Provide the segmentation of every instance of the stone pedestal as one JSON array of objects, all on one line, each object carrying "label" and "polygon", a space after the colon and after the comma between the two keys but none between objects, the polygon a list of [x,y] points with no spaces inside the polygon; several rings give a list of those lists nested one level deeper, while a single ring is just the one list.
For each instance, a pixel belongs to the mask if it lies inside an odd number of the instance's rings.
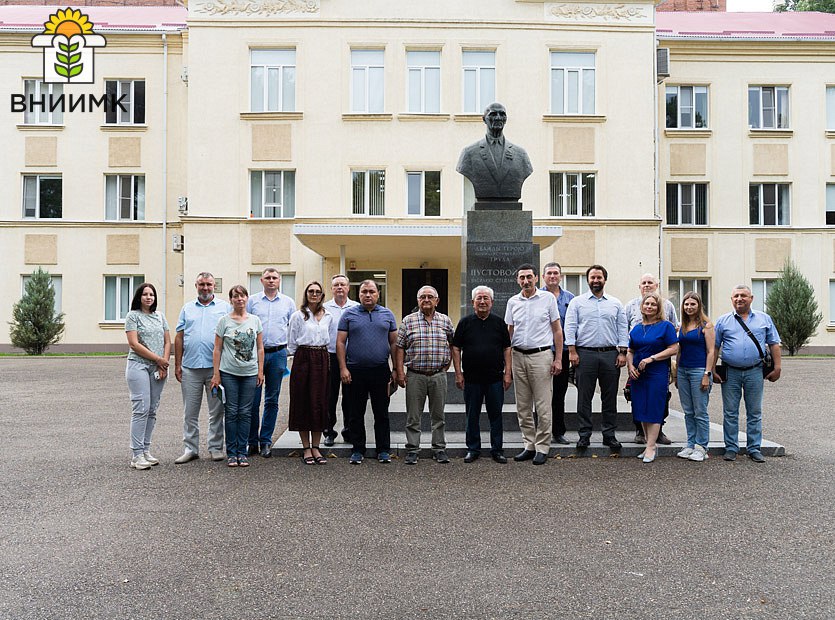
[{"label": "stone pedestal", "polygon": [[523,263],[538,264],[538,252],[532,242],[532,212],[521,210],[521,203],[499,203],[515,209],[484,209],[479,202],[476,210],[466,212],[462,235],[462,267],[461,316],[472,314],[471,291],[475,286],[484,285],[491,287],[495,292],[493,312],[503,318],[508,299],[520,291],[515,276],[516,269]]}]

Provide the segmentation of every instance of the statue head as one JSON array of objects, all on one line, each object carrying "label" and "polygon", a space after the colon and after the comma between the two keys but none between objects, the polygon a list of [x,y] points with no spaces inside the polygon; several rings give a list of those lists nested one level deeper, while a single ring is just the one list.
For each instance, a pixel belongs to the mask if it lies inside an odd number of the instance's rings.
[{"label": "statue head", "polygon": [[505,107],[501,103],[495,102],[487,106],[483,114],[483,121],[486,125],[490,133],[495,136],[501,135],[504,127],[507,121],[507,112]]}]

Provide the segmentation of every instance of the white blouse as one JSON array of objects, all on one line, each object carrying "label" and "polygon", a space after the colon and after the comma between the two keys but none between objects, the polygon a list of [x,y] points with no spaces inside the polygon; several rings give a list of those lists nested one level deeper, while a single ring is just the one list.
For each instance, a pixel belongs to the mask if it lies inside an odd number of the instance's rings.
[{"label": "white blouse", "polygon": [[288,354],[293,356],[299,346],[328,346],[331,336],[336,334],[337,324],[332,315],[325,312],[318,322],[311,314],[306,321],[302,311],[298,310],[291,315],[288,330]]}]

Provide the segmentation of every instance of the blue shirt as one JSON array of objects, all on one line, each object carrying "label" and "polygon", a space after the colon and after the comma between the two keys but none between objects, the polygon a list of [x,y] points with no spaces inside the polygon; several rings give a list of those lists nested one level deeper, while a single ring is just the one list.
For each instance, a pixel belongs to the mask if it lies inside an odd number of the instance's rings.
[{"label": "blue shirt", "polygon": [[288,341],[287,336],[288,327],[290,316],[296,311],[294,299],[279,293],[271,301],[262,290],[249,298],[247,305],[247,311],[259,317],[263,328],[263,347],[272,347],[280,345],[286,345]]},{"label": "blue shirt", "polygon": [[339,322],[338,331],[347,332],[346,353],[346,362],[349,367],[366,368],[373,368],[388,364],[388,359],[390,354],[389,333],[398,331],[396,320],[391,310],[377,304],[370,313],[361,305],[356,305],[344,311]]},{"label": "blue shirt", "polygon": [[[716,338],[716,345],[719,350],[723,363],[738,367],[745,367],[754,366],[760,363],[761,357],[754,343],[735,318],[736,312],[730,312],[721,316],[716,322],[715,328]],[[782,341],[770,316],[763,312],[756,312],[752,309],[749,313],[746,325],[756,338],[765,354],[768,345],[778,344]]]},{"label": "blue shirt", "polygon": [[198,299],[185,304],[180,312],[175,332],[183,332],[183,351],[182,366],[191,369],[213,368],[213,353],[216,327],[220,318],[232,311],[231,305],[225,301],[216,297],[206,305],[201,304]]},{"label": "blue shirt", "polygon": [[569,303],[566,313],[564,328],[566,346],[591,347],[609,347],[613,346],[626,347],[629,341],[628,324],[623,305],[617,298],[604,294],[598,299],[591,291],[575,297]]},{"label": "blue shirt", "polygon": [[[564,328],[567,309],[570,302],[575,296],[574,294],[560,287],[560,292],[556,299],[557,299],[558,311],[560,316],[561,324]],[[568,346],[564,341],[563,350],[567,350]],[[544,287],[540,290],[547,291],[547,287]]]}]

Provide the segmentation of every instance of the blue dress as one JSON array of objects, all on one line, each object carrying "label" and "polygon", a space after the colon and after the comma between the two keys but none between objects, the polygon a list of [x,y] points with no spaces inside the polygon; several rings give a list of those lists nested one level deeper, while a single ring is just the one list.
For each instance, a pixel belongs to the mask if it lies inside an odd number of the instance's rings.
[{"label": "blue dress", "polygon": [[[635,421],[639,422],[660,424],[664,417],[668,387],[668,379],[670,368],[670,359],[649,363],[641,373],[640,377],[631,381],[632,410]],[[629,347],[633,352],[633,364],[635,368],[644,359],[661,352],[671,345],[677,343],[678,339],[674,326],[667,320],[649,325],[638,324],[631,330]]]}]

